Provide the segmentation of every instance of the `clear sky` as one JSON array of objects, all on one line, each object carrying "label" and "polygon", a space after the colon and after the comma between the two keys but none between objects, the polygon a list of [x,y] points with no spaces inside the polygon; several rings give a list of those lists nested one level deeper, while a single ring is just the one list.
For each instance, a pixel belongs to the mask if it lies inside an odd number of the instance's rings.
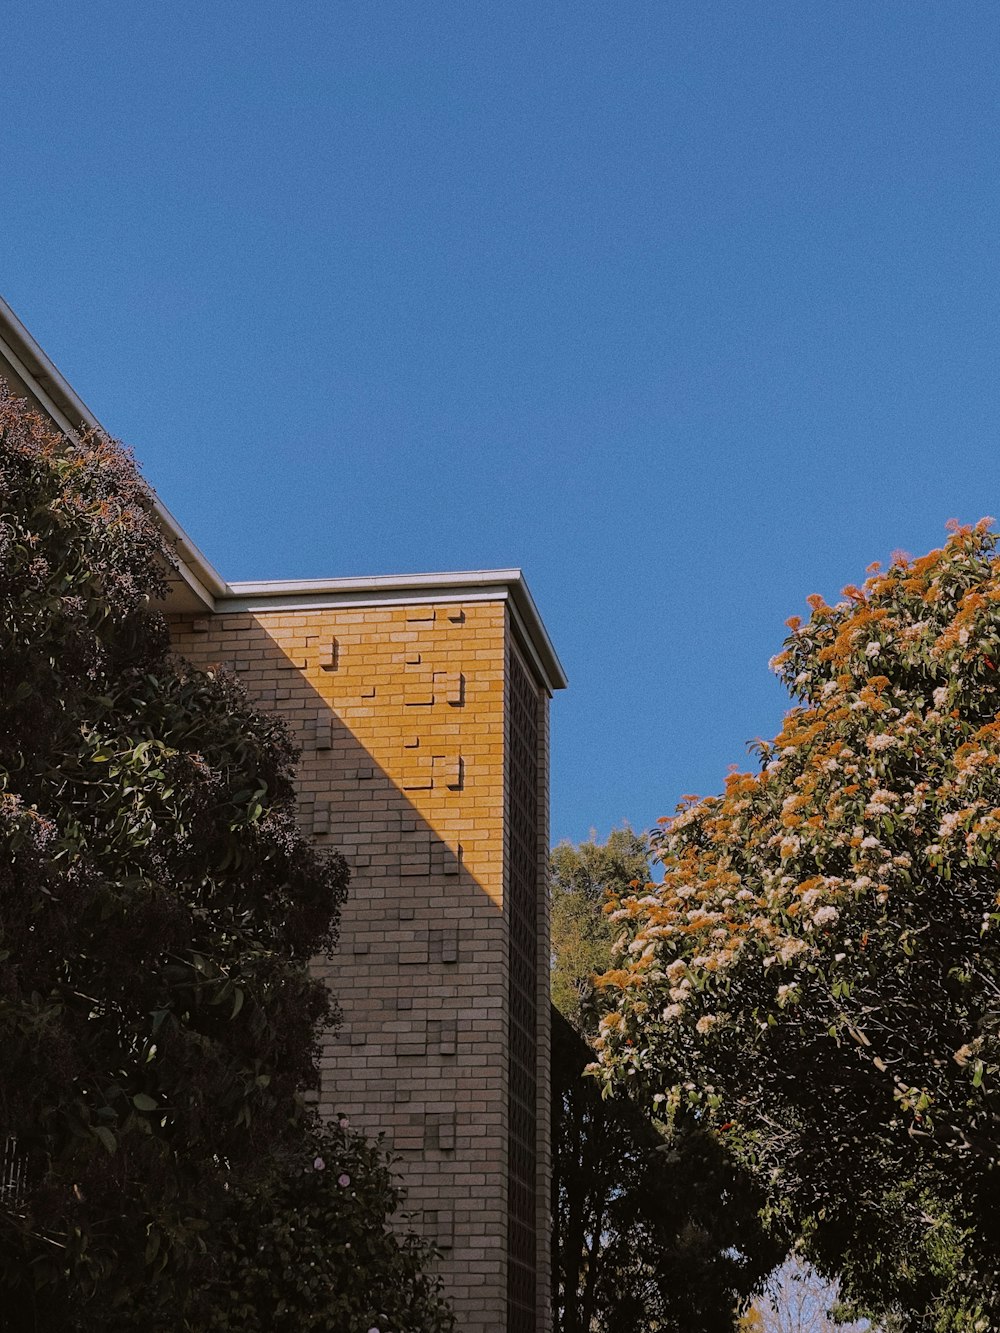
[{"label": "clear sky", "polygon": [[283,578],[522,566],[572,682],[554,702],[553,837],[580,838],[626,819],[639,829],[672,810],[681,793],[715,791],[750,737],[776,730],[786,701],[765,665],[810,591],[832,596],[895,547],[918,553],[941,543],[945,521],[998,511],[999,9],[995,1],[651,0],[647,2],[411,0],[176,0],[170,4],[22,2],[5,8],[0,89],[0,290],[109,430],[131,443],[162,498],[226,578]]}]

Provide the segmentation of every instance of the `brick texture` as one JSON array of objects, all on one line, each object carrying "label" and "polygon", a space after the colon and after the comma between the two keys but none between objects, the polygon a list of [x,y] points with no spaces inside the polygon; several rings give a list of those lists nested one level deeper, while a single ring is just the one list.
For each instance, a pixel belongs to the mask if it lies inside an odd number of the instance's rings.
[{"label": "brick texture", "polygon": [[302,750],[298,783],[302,821],[318,844],[340,848],[351,866],[352,884],[336,957],[316,963],[341,1005],[344,1022],[323,1046],[320,1110],[347,1114],[355,1126],[372,1135],[382,1132],[399,1155],[411,1221],[442,1249],[441,1271],[463,1333],[497,1333],[515,1326],[508,1308],[510,1015],[508,684],[513,661],[531,682],[537,714],[537,959],[535,1222],[536,1330],[548,1329],[548,945],[544,861],[547,850],[547,697],[517,649],[504,601],[453,604],[338,607],[228,613],[173,622],[175,648],[199,667],[223,667],[237,674],[256,701],[286,717]]}]

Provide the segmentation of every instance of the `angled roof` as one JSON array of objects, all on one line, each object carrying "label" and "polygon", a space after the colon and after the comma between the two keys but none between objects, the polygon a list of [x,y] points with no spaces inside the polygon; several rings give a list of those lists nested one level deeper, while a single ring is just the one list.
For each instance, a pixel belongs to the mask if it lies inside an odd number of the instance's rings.
[{"label": "angled roof", "polygon": [[[403,602],[506,600],[521,640],[550,691],[566,687],[566,676],[520,569],[512,569],[311,580],[226,583],[150,487],[156,517],[177,554],[177,567],[171,576],[167,607],[179,613],[204,612],[223,613],[239,611]],[[60,429],[71,434],[82,428],[104,429],[97,418],[75,392],[8,305],[0,297],[0,376],[8,381],[15,392],[32,400]]]}]

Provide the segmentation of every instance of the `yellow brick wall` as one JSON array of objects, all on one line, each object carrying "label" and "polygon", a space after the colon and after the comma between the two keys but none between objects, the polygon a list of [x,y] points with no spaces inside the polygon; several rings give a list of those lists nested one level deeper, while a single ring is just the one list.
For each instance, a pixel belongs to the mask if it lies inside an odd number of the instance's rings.
[{"label": "yellow brick wall", "polygon": [[[508,623],[505,666],[505,700],[507,747],[505,758],[505,912],[510,946],[509,1043],[510,1066],[509,1111],[510,1178],[508,1204],[512,1219],[508,1274],[508,1333],[547,1333],[551,1325],[551,1205],[550,936],[547,882],[549,849],[548,768],[549,760],[548,699]],[[526,1004],[532,1011],[530,1054],[516,1035],[519,1020],[527,1017]],[[534,1083],[533,1134],[523,1116],[530,1102],[524,1074]],[[517,1061],[531,1054],[519,1078]],[[522,1251],[530,1238],[529,1255]]]},{"label": "yellow brick wall", "polygon": [[[228,665],[260,703],[285,715],[302,749],[299,780],[302,820],[318,842],[342,849],[352,868],[352,888],[342,919],[341,947],[333,961],[319,964],[343,1010],[343,1027],[322,1053],[321,1110],[345,1113],[366,1133],[384,1132],[402,1159],[402,1173],[418,1226],[445,1250],[441,1269],[463,1333],[501,1333],[505,1326],[507,1219],[507,935],[504,918],[504,651],[509,649],[505,603],[499,600],[458,604],[367,606],[228,614],[174,623],[175,647],[198,666]],[[547,1105],[539,1124],[545,1136]],[[539,1197],[539,1222],[547,1208]]]},{"label": "yellow brick wall", "polygon": [[551,1297],[552,1265],[552,1179],[553,1159],[551,1097],[551,936],[550,903],[548,888],[550,845],[550,803],[549,799],[550,749],[549,697],[546,690],[539,688],[540,737],[539,752],[539,768],[541,776],[538,793],[538,870],[539,882],[537,946],[538,1064],[537,1068],[538,1184],[536,1200],[537,1252],[537,1304],[536,1333],[549,1333],[552,1322]]}]

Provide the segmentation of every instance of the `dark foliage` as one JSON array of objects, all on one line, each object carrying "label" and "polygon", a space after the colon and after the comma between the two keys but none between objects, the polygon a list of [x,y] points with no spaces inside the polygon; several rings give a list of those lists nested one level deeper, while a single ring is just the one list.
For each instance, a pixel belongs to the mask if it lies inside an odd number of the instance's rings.
[{"label": "dark foliage", "polygon": [[583,1072],[593,1053],[557,1010],[553,1010],[553,1142],[555,1146],[553,1209],[555,1219],[554,1298],[556,1333],[732,1333],[741,1307],[784,1254],[785,1245],[764,1235],[757,1218],[764,1196],[714,1139],[693,1124],[668,1147],[645,1116],[625,1098],[602,1098],[599,1086]]},{"label": "dark foliage", "polygon": [[[299,1094],[316,1082],[317,1034],[335,1016],[327,989],[306,972],[307,959],[331,950],[348,877],[342,858],[312,850],[296,826],[292,779],[295,754],[281,723],[252,709],[236,685],[171,659],[164,622],[147,604],[161,590],[168,556],[145,490],[127,453],[100,435],[67,441],[10,396],[0,401],[0,1140],[16,1166],[0,1200],[0,1304],[9,1329],[203,1328],[187,1319],[226,1262],[225,1246],[240,1198],[264,1198],[279,1163],[301,1154],[312,1133]],[[378,1184],[370,1202],[388,1206],[391,1194]],[[383,1233],[384,1208],[367,1221]],[[140,1308],[155,1312],[152,1322],[131,1317]]]},{"label": "dark foliage", "polygon": [[377,1147],[350,1133],[342,1120],[314,1130],[295,1156],[285,1160],[279,1181],[265,1189],[241,1190],[222,1228],[223,1259],[211,1294],[212,1314],[205,1324],[206,1333],[295,1333],[377,1329],[387,1333],[450,1333],[454,1321],[440,1300],[437,1281],[424,1275],[428,1253],[412,1234],[401,1238],[379,1221],[394,1214],[402,1201],[387,1162]]}]

